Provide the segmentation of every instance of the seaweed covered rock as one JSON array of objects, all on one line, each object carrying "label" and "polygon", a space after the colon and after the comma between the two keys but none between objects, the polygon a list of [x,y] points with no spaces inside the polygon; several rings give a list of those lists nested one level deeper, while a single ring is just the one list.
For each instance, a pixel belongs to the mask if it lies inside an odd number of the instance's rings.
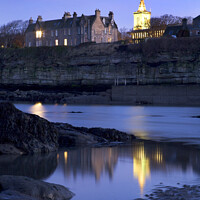
[{"label": "seaweed covered rock", "polygon": [[29,114],[24,113],[17,109],[16,109],[14,105],[10,103],[0,103],[0,152],[3,153],[43,153],[49,152],[57,150],[58,146],[58,133],[56,129],[50,122],[35,115]]},{"label": "seaweed covered rock", "polygon": [[70,199],[75,195],[63,186],[54,184],[46,183],[42,181],[35,180],[27,177],[17,176],[0,176],[0,182],[1,188],[0,199],[2,200],[6,200],[10,199],[15,200],[68,200]]}]

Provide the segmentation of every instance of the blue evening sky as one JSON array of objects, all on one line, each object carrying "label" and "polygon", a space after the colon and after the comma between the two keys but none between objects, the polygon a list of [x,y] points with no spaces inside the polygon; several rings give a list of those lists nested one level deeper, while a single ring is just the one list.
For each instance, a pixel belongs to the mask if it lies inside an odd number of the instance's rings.
[{"label": "blue evening sky", "polygon": [[[115,15],[115,20],[119,28],[125,27],[129,29],[133,27],[133,12],[137,11],[139,4],[140,0],[82,0],[0,0],[0,26],[10,21],[19,19],[28,20],[31,16],[35,21],[38,15],[42,15],[44,20],[58,19],[63,17],[64,11],[70,11],[72,14],[75,10],[79,17],[82,13],[88,15],[93,15],[97,8],[101,10],[101,15],[107,16],[109,11],[113,11]],[[152,16],[159,16],[165,14],[170,14],[183,17],[188,16],[197,17],[195,16],[200,15],[200,0],[145,0],[146,5],[148,10],[152,10]]]}]

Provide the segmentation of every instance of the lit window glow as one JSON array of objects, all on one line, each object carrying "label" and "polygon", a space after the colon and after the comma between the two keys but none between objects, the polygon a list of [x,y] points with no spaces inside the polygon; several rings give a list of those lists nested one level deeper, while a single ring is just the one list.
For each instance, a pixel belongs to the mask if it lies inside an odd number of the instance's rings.
[{"label": "lit window glow", "polygon": [[58,40],[55,40],[55,46],[58,46]]},{"label": "lit window glow", "polygon": [[65,46],[69,45],[67,43],[67,39],[64,39],[64,46]]},{"label": "lit window glow", "polygon": [[42,31],[36,31],[36,38],[42,38]]}]

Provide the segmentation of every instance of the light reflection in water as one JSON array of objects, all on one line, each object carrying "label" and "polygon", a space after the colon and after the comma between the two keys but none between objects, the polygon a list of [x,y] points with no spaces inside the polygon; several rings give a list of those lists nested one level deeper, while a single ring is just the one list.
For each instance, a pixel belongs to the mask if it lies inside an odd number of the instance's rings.
[{"label": "light reflection in water", "polygon": [[41,105],[43,104],[39,102],[30,107],[29,112],[33,114],[37,115],[43,118],[45,118],[45,113],[46,111],[43,105]]},{"label": "light reflection in water", "polygon": [[65,165],[67,165],[68,153],[69,152],[64,152],[64,155]]},{"label": "light reflection in water", "polygon": [[[152,189],[161,182],[166,185],[177,186],[176,183],[187,184],[192,184],[199,183],[200,171],[200,159],[199,155],[200,151],[197,149],[190,149],[189,147],[151,143],[146,143],[136,142],[132,145],[115,147],[89,148],[73,148],[60,150],[59,154],[55,153],[49,155],[41,156],[36,155],[34,156],[0,156],[0,174],[24,176],[32,177],[36,179],[42,179],[48,182],[59,184],[70,188],[76,195],[73,200],[101,200],[122,199],[126,200],[141,197]],[[139,184],[139,188],[135,186]]]},{"label": "light reflection in water", "polygon": [[137,177],[140,186],[141,194],[143,195],[144,186],[145,186],[146,179],[150,177],[150,160],[151,159],[147,158],[144,147],[144,143],[139,143],[134,150],[133,157],[133,174],[136,179]]}]

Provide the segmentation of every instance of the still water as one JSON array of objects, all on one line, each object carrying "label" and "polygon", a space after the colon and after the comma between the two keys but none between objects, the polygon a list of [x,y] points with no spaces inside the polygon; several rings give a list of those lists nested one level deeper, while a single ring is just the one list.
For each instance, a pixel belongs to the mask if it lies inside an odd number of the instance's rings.
[{"label": "still water", "polygon": [[67,187],[77,195],[72,200],[132,200],[136,198],[142,197],[161,183],[172,186],[178,186],[177,183],[184,184],[199,184],[200,178],[200,151],[196,149],[192,149],[185,146],[178,146],[174,144],[169,145],[161,143],[160,144],[137,142],[130,146],[113,147],[93,148],[61,149],[58,153],[53,153],[48,155],[36,156],[12,156],[0,155],[0,174],[16,175],[32,177],[33,178],[63,185]]},{"label": "still water", "polygon": [[176,141],[182,140],[184,141],[185,139],[200,143],[200,119],[191,117],[196,116],[200,116],[200,107],[153,107],[131,106],[89,106],[45,105],[39,103],[34,105],[24,104],[17,104],[16,107],[25,112],[32,113],[36,114],[49,120],[53,122],[62,122],[71,124],[75,126],[94,127],[113,128],[133,134],[143,139],[158,140],[164,139]]},{"label": "still water", "polygon": [[[0,156],[0,174],[10,174],[27,176],[53,183],[61,184],[67,187],[77,195],[72,200],[130,200],[144,196],[161,183],[165,185],[178,186],[177,184],[199,184],[200,178],[200,150],[174,143],[135,142],[133,145],[113,147],[93,148],[78,148],[62,149],[57,153],[40,156]],[[123,106],[87,106],[45,105],[39,104],[31,105],[17,104],[16,107],[26,112],[37,114],[51,121],[58,122],[66,122],[76,126],[97,127],[114,128],[134,134],[139,137],[147,139],[159,140],[163,139],[176,141],[179,140],[184,141],[185,139],[198,142],[200,139],[200,119],[191,117],[200,115],[200,108],[186,107],[145,107]]]}]

